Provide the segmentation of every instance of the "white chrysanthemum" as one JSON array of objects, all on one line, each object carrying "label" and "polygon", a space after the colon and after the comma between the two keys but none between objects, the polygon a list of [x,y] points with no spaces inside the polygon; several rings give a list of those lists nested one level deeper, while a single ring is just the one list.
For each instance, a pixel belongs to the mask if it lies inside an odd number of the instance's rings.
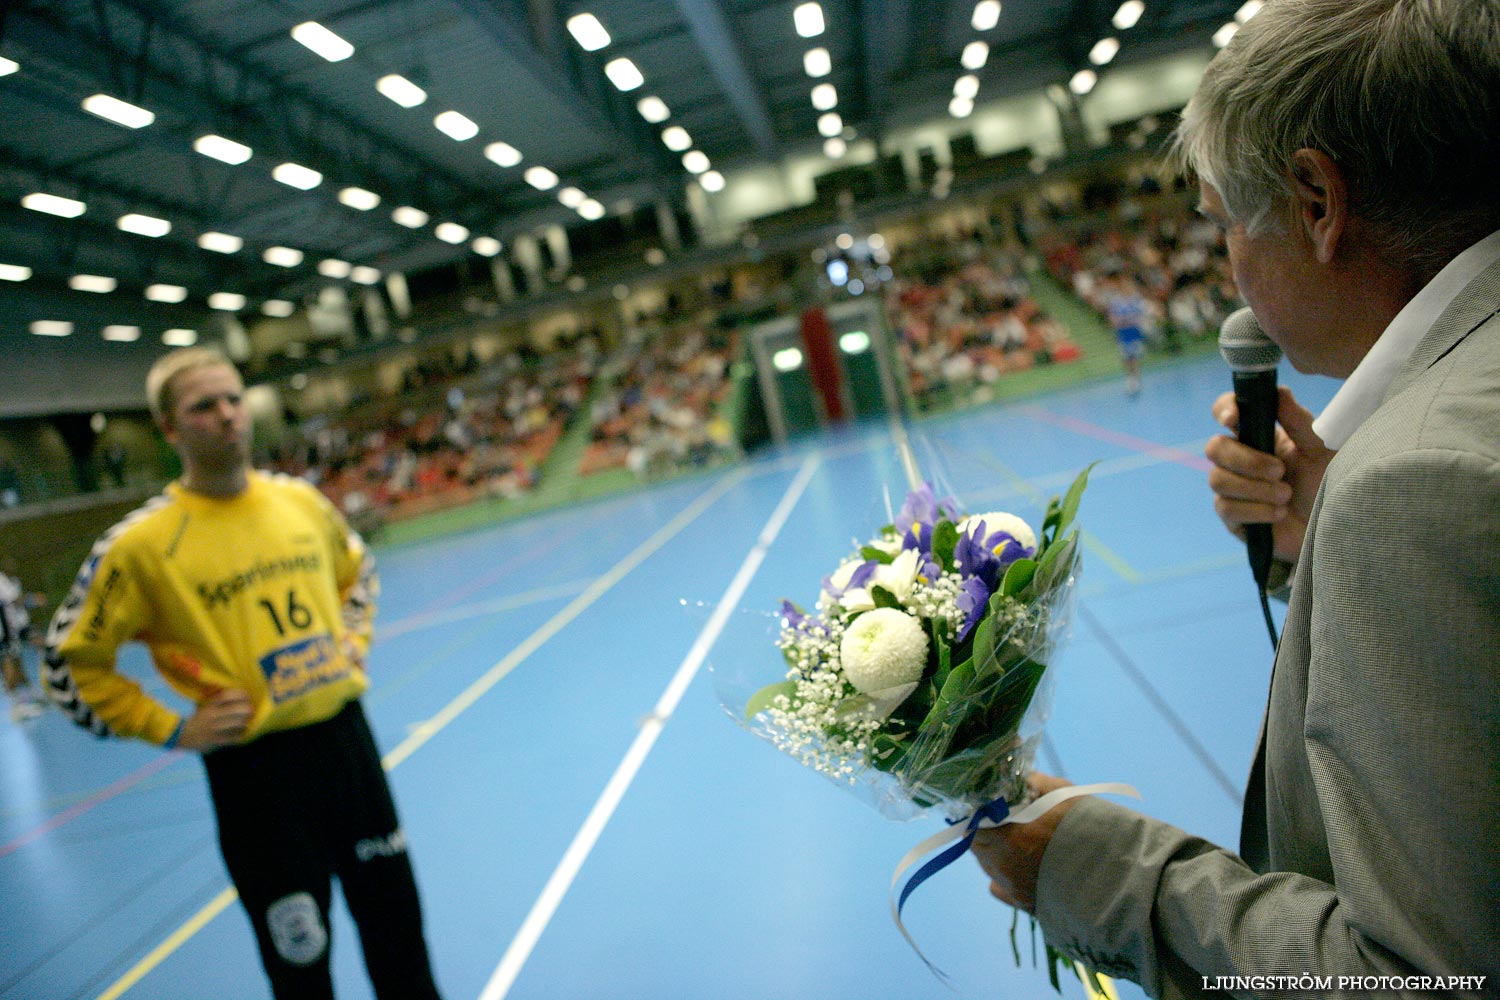
[{"label": "white chrysanthemum", "polygon": [[1031,527],[1021,518],[1013,514],[1002,512],[992,512],[965,517],[958,526],[960,531],[967,534],[977,530],[979,523],[983,521],[987,535],[1000,531],[1010,534],[1024,547],[1034,549],[1036,545],[1036,537]]},{"label": "white chrysanthemum", "polygon": [[918,618],[893,608],[880,608],[863,613],[849,625],[841,642],[840,653],[843,670],[850,683],[860,692],[868,694],[919,680],[926,665],[928,638]]}]

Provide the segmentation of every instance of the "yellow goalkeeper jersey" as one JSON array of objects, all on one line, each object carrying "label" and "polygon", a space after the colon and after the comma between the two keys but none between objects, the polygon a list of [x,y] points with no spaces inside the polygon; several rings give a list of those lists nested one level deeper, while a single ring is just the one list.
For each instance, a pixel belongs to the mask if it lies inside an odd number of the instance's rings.
[{"label": "yellow goalkeeper jersey", "polygon": [[176,483],[116,525],[97,542],[50,627],[45,671],[50,692],[81,724],[95,731],[166,744],[183,719],[116,669],[116,652],[122,644],[138,640],[148,646],[156,668],[171,687],[195,704],[225,689],[244,689],[256,705],[246,738],[327,720],[368,687],[363,664],[369,646],[378,581],[366,546],[324,497],[308,483],[288,476],[251,472],[247,489],[230,499],[192,493]]}]

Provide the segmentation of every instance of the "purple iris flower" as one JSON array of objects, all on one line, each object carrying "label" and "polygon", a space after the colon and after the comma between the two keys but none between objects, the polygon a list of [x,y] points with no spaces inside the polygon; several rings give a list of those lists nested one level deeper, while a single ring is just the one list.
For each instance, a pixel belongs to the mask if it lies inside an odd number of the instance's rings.
[{"label": "purple iris flower", "polygon": [[894,523],[896,530],[903,535],[916,523],[935,524],[941,515],[953,520],[958,518],[958,509],[952,497],[937,498],[933,486],[925,481],[921,486],[909,493],[901,510]]},{"label": "purple iris flower", "polygon": [[933,556],[932,549],[932,537],[934,530],[934,524],[919,522],[912,525],[903,538],[902,543],[902,550],[914,550],[922,557],[918,572],[921,577],[930,581],[939,578],[943,571]]},{"label": "purple iris flower", "polygon": [[971,576],[964,580],[961,591],[956,597],[955,604],[965,615],[962,626],[955,641],[962,642],[984,616],[992,591],[979,576]]},{"label": "purple iris flower", "polygon": [[964,577],[976,577],[983,580],[992,592],[1011,564],[1022,558],[1029,558],[1035,553],[1035,548],[1025,546],[1013,535],[1004,531],[988,532],[985,522],[980,521],[973,530],[962,533],[955,547],[955,558]]},{"label": "purple iris flower", "polygon": [[869,560],[862,563],[853,573],[847,584],[842,587],[835,587],[832,583],[832,576],[825,576],[822,581],[823,589],[836,598],[841,598],[848,590],[864,587],[874,575],[879,564],[873,560]]},{"label": "purple iris flower", "polygon": [[783,599],[780,614],[785,626],[794,630],[801,629],[807,618],[791,601]]}]

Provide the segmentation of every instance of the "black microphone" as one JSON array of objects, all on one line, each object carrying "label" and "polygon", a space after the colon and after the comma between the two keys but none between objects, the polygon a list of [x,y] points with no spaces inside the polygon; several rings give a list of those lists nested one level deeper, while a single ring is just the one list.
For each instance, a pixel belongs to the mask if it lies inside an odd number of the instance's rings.
[{"label": "black microphone", "polygon": [[[1232,370],[1233,386],[1239,415],[1237,437],[1239,441],[1268,454],[1275,453],[1275,431],[1278,401],[1276,368],[1282,356],[1280,348],[1264,333],[1250,308],[1246,307],[1234,312],[1223,322],[1219,336],[1220,351]],[[1263,592],[1267,586],[1273,554],[1272,528],[1269,523],[1246,525],[1248,556],[1254,579]]]}]

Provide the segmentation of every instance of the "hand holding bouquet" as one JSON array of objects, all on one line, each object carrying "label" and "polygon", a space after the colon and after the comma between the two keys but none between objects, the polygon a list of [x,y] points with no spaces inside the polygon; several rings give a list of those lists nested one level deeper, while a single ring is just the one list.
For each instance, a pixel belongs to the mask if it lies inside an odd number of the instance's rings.
[{"label": "hand holding bouquet", "polygon": [[899,515],[825,579],[815,612],[784,602],[779,644],[788,666],[785,679],[761,689],[749,699],[743,712],[750,728],[802,762],[839,781],[874,788],[883,811],[900,816],[937,808],[958,820],[1003,797],[1012,806],[1025,796],[1025,778],[1039,740],[1050,688],[1048,662],[1068,620],[1079,560],[1078,532],[1070,529],[1087,481],[1087,468],[1062,498],[1051,499],[1039,532],[1014,515],[1000,512],[963,514],[951,498],[938,498],[928,483],[910,493]]}]

